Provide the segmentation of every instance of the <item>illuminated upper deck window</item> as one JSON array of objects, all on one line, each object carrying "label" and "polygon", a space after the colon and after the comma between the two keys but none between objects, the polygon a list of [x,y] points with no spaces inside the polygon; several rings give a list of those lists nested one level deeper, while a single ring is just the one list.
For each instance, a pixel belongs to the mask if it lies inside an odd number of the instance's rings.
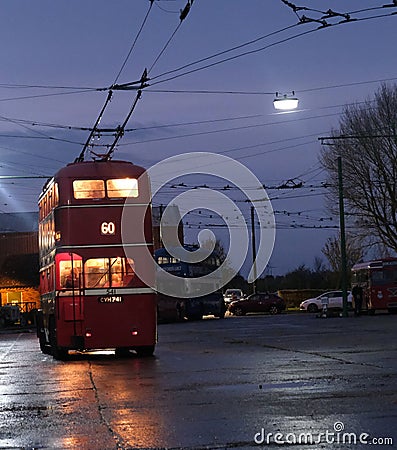
[{"label": "illuminated upper deck window", "polygon": [[138,197],[138,182],[136,179],[128,178],[124,178],[122,179],[110,179],[106,181],[107,194],[109,198]]},{"label": "illuminated upper deck window", "polygon": [[79,199],[101,199],[105,197],[105,188],[103,180],[73,180],[73,186],[74,198]]}]

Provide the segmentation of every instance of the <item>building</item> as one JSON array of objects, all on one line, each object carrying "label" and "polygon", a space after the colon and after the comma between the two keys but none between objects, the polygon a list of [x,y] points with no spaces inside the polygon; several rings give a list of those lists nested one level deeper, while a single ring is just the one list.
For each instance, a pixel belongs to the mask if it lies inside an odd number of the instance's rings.
[{"label": "building", "polygon": [[[163,247],[161,235],[160,230],[160,224],[163,213],[166,207],[162,205],[158,207],[152,207],[152,216],[153,238],[154,250]],[[171,222],[170,227],[174,227],[174,224],[178,224],[178,231],[177,233],[180,244],[183,245],[184,243],[184,231],[179,209],[175,204],[168,206]],[[163,233],[167,231],[167,223],[163,223]],[[175,245],[179,245],[176,242]]]},{"label": "building", "polygon": [[0,306],[8,304],[18,304],[22,310],[26,312],[39,307],[39,294],[38,287],[39,283],[38,268],[38,212],[28,212],[26,213],[4,213],[0,214]]}]

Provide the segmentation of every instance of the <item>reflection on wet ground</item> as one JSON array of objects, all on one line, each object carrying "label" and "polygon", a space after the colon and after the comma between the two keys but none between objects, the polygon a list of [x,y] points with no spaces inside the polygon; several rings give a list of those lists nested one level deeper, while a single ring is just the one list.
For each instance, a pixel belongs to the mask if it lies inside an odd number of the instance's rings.
[{"label": "reflection on wet ground", "polygon": [[[159,329],[159,341],[154,358],[140,358],[133,356],[118,358],[110,351],[72,354],[67,362],[60,362],[40,353],[35,334],[0,334],[0,448],[93,449],[166,448],[210,449],[233,448],[241,449],[275,448],[285,444],[275,444],[274,439],[277,433],[289,438],[288,448],[311,449],[328,448],[337,449],[360,448],[359,444],[341,442],[343,432],[358,435],[365,433],[372,437],[393,437],[397,415],[396,317],[387,316],[340,319],[317,319],[309,315],[284,315],[280,316],[258,316],[162,325]],[[310,435],[314,442],[300,445],[295,440],[302,433]]]}]

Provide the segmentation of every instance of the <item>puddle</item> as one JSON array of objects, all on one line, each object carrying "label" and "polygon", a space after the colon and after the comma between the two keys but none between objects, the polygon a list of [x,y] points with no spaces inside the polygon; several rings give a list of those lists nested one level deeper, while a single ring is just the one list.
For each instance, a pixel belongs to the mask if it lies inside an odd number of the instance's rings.
[{"label": "puddle", "polygon": [[248,391],[252,392],[260,390],[294,389],[301,388],[307,386],[312,386],[312,383],[308,382],[298,381],[289,381],[285,382],[252,384],[250,383],[236,384],[232,384],[211,386],[206,387],[206,390],[217,391],[229,391],[233,390],[244,391]]}]

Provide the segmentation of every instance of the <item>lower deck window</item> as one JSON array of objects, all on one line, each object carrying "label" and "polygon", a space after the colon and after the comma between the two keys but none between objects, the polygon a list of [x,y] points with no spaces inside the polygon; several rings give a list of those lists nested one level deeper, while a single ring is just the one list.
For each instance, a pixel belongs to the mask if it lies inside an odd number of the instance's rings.
[{"label": "lower deck window", "polygon": [[60,280],[60,284],[62,288],[68,289],[73,288],[77,289],[81,283],[80,276],[81,278],[81,260],[69,259],[67,260],[62,260],[59,262]]},{"label": "lower deck window", "polygon": [[134,277],[134,264],[133,260],[128,258],[117,257],[115,258],[95,258],[87,260],[84,265],[85,286],[86,288],[119,287],[128,286],[132,281]]}]

